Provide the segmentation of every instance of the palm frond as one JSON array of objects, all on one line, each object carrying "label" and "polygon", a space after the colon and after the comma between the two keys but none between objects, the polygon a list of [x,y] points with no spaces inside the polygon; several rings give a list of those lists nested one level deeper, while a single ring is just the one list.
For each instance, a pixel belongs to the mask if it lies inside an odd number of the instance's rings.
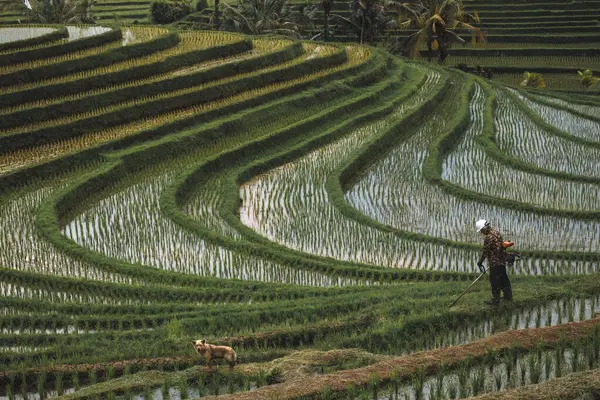
[{"label": "palm frond", "polygon": [[463,22],[459,22],[458,21],[457,26],[462,27],[464,27],[468,29],[476,35],[479,41],[485,43],[486,41],[485,34],[478,28],[470,24]]},{"label": "palm frond", "polygon": [[361,29],[360,25],[357,24],[353,21],[349,19],[338,14],[333,14],[330,16],[338,18],[349,24],[359,30]]}]

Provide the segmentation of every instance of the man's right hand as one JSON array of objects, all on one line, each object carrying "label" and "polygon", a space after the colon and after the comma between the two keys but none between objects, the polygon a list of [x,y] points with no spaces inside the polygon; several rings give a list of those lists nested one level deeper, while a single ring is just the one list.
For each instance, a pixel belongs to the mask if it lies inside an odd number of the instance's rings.
[{"label": "man's right hand", "polygon": [[479,268],[481,273],[485,273],[486,270],[485,269],[483,262],[478,262],[477,264]]}]

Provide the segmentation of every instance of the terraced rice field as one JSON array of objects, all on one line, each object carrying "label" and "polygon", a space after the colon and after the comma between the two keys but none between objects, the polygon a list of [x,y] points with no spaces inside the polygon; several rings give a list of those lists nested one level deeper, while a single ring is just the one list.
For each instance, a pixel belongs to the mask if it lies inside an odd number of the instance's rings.
[{"label": "terraced rice field", "polygon": [[[85,398],[197,398],[215,395],[229,399],[449,399],[485,396],[549,399],[565,386],[564,398],[576,399],[599,387],[600,329],[595,313],[600,312],[600,232],[599,197],[600,102],[592,95],[521,90],[430,64],[396,58],[379,49],[355,44],[325,44],[206,31],[177,33],[160,27],[126,25],[68,41],[65,37],[30,47],[17,41],[53,32],[12,27],[14,47],[0,53],[0,399]],[[479,218],[489,219],[525,258],[509,268],[515,299],[492,309],[482,302],[491,296],[485,276],[452,308],[450,303],[477,277],[482,238],[473,227]],[[211,343],[234,346],[239,363],[231,372],[224,366],[210,370],[189,343],[204,337]]]}]

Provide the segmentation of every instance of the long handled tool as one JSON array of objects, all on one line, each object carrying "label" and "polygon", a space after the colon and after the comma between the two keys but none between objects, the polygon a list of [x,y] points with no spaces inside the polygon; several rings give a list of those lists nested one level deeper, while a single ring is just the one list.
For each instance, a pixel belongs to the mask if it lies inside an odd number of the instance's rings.
[{"label": "long handled tool", "polygon": [[486,274],[486,272],[492,267],[489,267],[486,269],[470,284],[458,297],[449,307],[450,307],[454,306],[463,295],[484,275]]}]

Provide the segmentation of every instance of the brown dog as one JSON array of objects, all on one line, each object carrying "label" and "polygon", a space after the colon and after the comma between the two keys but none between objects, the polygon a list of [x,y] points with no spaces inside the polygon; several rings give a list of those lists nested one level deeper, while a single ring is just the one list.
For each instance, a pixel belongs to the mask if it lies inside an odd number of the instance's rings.
[{"label": "brown dog", "polygon": [[198,353],[206,359],[208,365],[212,370],[211,361],[214,359],[225,359],[229,364],[231,370],[236,363],[237,357],[236,353],[231,347],[227,346],[219,346],[207,344],[205,339],[200,340],[192,341],[192,344],[197,353]]}]

